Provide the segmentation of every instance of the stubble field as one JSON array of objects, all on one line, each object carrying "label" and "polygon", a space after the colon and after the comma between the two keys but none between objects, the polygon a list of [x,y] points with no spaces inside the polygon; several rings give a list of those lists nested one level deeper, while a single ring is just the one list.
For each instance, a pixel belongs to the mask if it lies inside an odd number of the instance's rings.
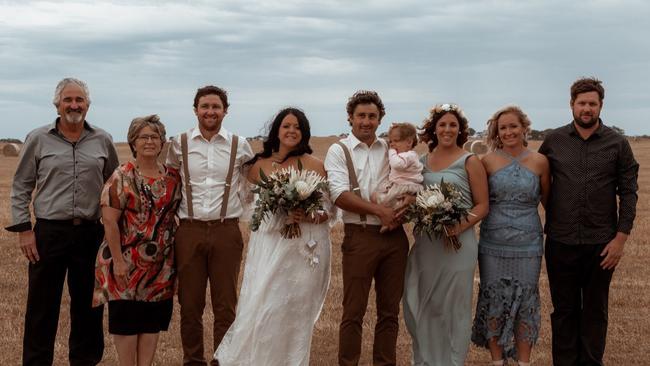
[{"label": "stubble field", "polygon": [[[639,199],[634,230],[625,247],[625,254],[614,275],[610,293],[609,329],[605,363],[609,365],[649,365],[650,343],[650,250],[648,237],[650,233],[650,171],[646,167],[650,165],[650,140],[631,142],[637,160],[641,166],[639,181]],[[23,323],[26,299],[27,275],[27,263],[17,246],[17,235],[0,229],[0,365],[17,365],[21,363]],[[343,236],[341,224],[337,224],[332,231],[332,278],[323,311],[314,331],[310,365],[336,365],[338,337],[338,329],[341,313],[342,291],[341,256],[340,246]],[[542,305],[542,324],[540,338],[533,351],[533,365],[551,365],[549,315],[552,310],[546,274],[543,264],[540,286]],[[168,332],[161,333],[155,365],[179,365],[183,361],[179,327],[179,307],[175,302],[174,316]],[[0,156],[0,225],[4,227],[10,224],[10,209],[9,196],[17,158]],[[63,299],[55,348],[55,365],[67,365],[67,340],[69,332],[69,300],[66,289]],[[364,323],[361,365],[372,365],[372,337],[376,316],[373,291]],[[410,365],[410,338],[401,319],[397,351],[399,365]],[[488,365],[490,359],[488,351],[471,346],[466,365]],[[315,156],[323,159],[329,145],[337,139],[333,137],[311,138]],[[117,365],[116,353],[110,337],[105,330],[106,346],[102,365]],[[129,160],[130,152],[126,144],[118,144],[121,161]],[[208,304],[204,320],[207,329],[211,329],[212,315]],[[210,331],[205,332],[205,346],[212,344]],[[248,228],[241,224],[244,240],[248,240]],[[476,271],[474,301],[478,282],[478,271]],[[206,347],[206,358],[211,356],[211,347]],[[253,142],[253,149],[260,148],[259,142]],[[531,147],[535,150],[540,143],[533,142]],[[424,151],[424,146],[419,146],[419,150]]]}]

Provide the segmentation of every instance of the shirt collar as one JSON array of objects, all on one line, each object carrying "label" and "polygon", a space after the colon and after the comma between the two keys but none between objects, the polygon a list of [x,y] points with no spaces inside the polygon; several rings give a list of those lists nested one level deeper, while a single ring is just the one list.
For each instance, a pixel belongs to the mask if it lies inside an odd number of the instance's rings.
[{"label": "shirt collar", "polygon": [[[221,136],[225,141],[229,141],[229,133],[222,125],[219,131],[216,136]],[[198,126],[194,128],[193,129],[191,135],[190,134],[190,139],[194,139],[200,136],[202,137],[202,135],[199,127]]]},{"label": "shirt collar", "polygon": [[[589,138],[596,137],[601,137],[604,131],[604,126],[603,121],[599,118],[598,122],[599,124],[598,128],[591,134]],[[568,126],[568,131],[570,135],[581,137],[577,130],[575,126],[575,121],[572,121]]]},{"label": "shirt collar", "polygon": [[[50,125],[49,133],[60,134],[59,130],[58,129],[58,124],[60,121],[60,117],[57,117]],[[85,130],[89,131],[94,131],[94,128],[85,120],[84,119],[83,125]]]},{"label": "shirt collar", "polygon": [[[361,142],[351,131],[348,136],[348,139],[352,148],[353,149],[354,149],[360,145],[363,144],[365,145],[365,143]],[[371,149],[378,144],[381,146],[383,146],[380,141],[382,139],[378,137],[376,137],[374,142],[369,147],[369,149]]]}]

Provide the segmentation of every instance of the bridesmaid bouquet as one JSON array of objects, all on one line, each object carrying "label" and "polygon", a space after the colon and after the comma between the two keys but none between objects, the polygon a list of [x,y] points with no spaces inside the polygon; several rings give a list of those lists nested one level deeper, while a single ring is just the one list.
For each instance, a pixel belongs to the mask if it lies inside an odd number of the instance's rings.
[{"label": "bridesmaid bouquet", "polygon": [[460,192],[453,183],[447,183],[441,180],[440,184],[429,185],[418,193],[416,197],[416,201],[409,206],[405,213],[405,220],[414,224],[414,233],[420,235],[426,233],[432,241],[434,236],[439,239],[443,234],[448,238],[445,242],[447,248],[451,247],[456,251],[462,246],[456,235],[450,235],[446,226],[452,226],[458,224],[470,214],[469,209],[463,206],[462,196]]},{"label": "bridesmaid bouquet", "polygon": [[[279,214],[287,215],[290,210],[303,209],[305,214],[313,216],[318,214],[318,211],[323,210],[323,197],[328,187],[326,180],[314,171],[303,170],[302,163],[298,160],[298,170],[292,167],[277,170],[267,176],[264,172],[260,169],[260,180],[252,191],[259,196],[250,224],[251,231],[257,231],[264,220],[269,216]],[[298,238],[302,235],[299,223],[288,223],[280,230],[282,237],[290,239]]]}]

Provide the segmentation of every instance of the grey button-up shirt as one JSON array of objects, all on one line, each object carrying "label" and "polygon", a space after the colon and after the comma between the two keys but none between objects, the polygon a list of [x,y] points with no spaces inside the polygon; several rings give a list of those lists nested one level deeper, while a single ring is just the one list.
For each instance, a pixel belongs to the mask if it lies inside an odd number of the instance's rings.
[{"label": "grey button-up shirt", "polygon": [[96,221],[100,216],[99,200],[103,185],[119,164],[117,153],[110,135],[102,129],[92,126],[84,121],[84,129],[78,141],[73,143],[65,139],[57,128],[58,119],[52,123],[36,129],[28,134],[20,154],[11,192],[12,225],[5,228],[10,231],[25,231],[31,229],[30,203],[34,189],[33,207],[36,218],[55,220],[67,220],[77,218]]}]

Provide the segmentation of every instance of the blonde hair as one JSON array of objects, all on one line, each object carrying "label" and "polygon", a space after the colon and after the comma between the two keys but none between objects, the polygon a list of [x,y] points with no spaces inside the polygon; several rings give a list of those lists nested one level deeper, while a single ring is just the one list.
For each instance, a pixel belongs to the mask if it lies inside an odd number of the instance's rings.
[{"label": "blonde hair", "polygon": [[417,131],[416,127],[412,124],[407,122],[400,122],[398,123],[393,123],[389,128],[388,133],[389,137],[392,132],[394,131],[398,133],[399,139],[401,141],[407,139],[412,139],[412,148],[418,145]]},{"label": "blonde hair", "polygon": [[509,113],[516,115],[520,123],[524,129],[523,144],[524,146],[528,146],[527,137],[530,131],[531,121],[521,108],[515,105],[508,105],[497,110],[487,122],[487,130],[486,143],[491,151],[504,147],[498,135],[498,119],[503,115]]},{"label": "blonde hair", "polygon": [[148,126],[153,130],[160,135],[161,149],[162,152],[162,147],[166,141],[166,130],[164,124],[160,120],[159,116],[154,114],[142,117],[137,117],[133,119],[128,130],[127,136],[127,140],[133,156],[135,159],[136,155],[135,146],[135,142],[140,132],[143,128]]}]

